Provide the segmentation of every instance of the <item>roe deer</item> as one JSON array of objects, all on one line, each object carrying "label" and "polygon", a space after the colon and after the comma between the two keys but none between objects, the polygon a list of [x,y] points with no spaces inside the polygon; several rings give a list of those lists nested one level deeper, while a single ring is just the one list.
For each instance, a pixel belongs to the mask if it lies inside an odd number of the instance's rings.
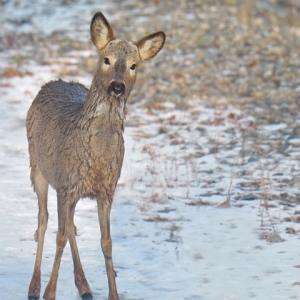
[{"label": "roe deer", "polygon": [[37,195],[39,208],[38,217],[38,227],[34,237],[37,242],[37,249],[34,270],[28,292],[28,299],[39,299],[41,284],[41,266],[44,238],[48,220],[47,197],[49,183],[57,192],[58,228],[56,240],[56,252],[51,276],[44,293],[44,300],[55,300],[58,273],[64,248],[69,239],[74,265],[74,271],[75,283],[82,299],[93,299],[92,293],[83,271],[75,238],[76,230],[73,219],[77,202],[83,197],[89,197],[97,200],[98,213],[101,235],[101,246],[105,261],[109,290],[109,300],[119,299],[115,281],[116,276],[113,265],[112,256],[112,243],[110,233],[110,212],[116,185],[120,175],[124,153],[123,129],[124,125],[126,101],[135,83],[136,71],[141,62],[152,58],[160,51],[164,44],[165,36],[164,32],[157,32],[147,36],[135,43],[115,38],[111,27],[102,13],[98,12],[93,16],[90,27],[91,38],[98,51],[99,57],[98,64],[89,89],[78,83],[59,80],[49,82],[42,87],[33,102],[28,112],[26,124],[29,149],[32,185]]}]

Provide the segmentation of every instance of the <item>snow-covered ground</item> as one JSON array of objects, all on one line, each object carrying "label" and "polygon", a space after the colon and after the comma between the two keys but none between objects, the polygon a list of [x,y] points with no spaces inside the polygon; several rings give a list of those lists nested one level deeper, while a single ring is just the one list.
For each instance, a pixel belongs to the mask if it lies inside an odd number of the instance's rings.
[{"label": "snow-covered ground", "polygon": [[[299,140],[293,140],[294,147],[287,156],[275,152],[270,158],[263,155],[264,148],[276,143],[277,135],[287,125],[281,124],[257,128],[254,118],[233,107],[229,107],[221,111],[208,106],[199,99],[191,99],[190,110],[175,110],[173,103],[164,103],[157,109],[146,109],[134,104],[129,105],[125,132],[126,154],[121,177],[115,197],[111,220],[115,269],[118,273],[117,284],[121,299],[131,300],[208,299],[300,299],[299,243],[298,224],[285,222],[286,218],[293,218],[298,208],[295,201],[283,203],[281,196],[285,193],[297,195],[300,181],[287,191],[283,180],[299,179]],[[24,124],[26,114],[32,100],[42,84],[57,77],[51,65],[40,65],[32,61],[27,64],[28,75],[0,78],[1,97],[0,118],[0,299],[26,300],[28,285],[32,275],[36,246],[33,237],[37,224],[37,201],[30,185],[26,134]],[[78,241],[82,262],[95,299],[106,299],[108,293],[103,256],[100,247],[100,237],[95,201],[84,199],[78,203],[75,220],[78,231]],[[55,251],[55,235],[57,228],[56,200],[54,191],[50,189],[49,202],[49,221],[44,250],[42,269],[42,294],[49,278]],[[79,299],[73,278],[73,268],[70,250],[67,246],[64,254],[58,282],[57,299]],[[77,1],[71,13],[64,5],[50,11],[51,19],[42,25],[31,28],[21,26],[20,30],[55,30],[60,21],[59,28],[68,27],[68,21],[74,19],[74,14],[82,10],[82,1]],[[4,5],[5,19],[23,17],[32,9],[37,12],[36,7],[27,5],[16,12],[11,5]],[[0,52],[0,66],[3,70],[12,63],[12,50]],[[98,6],[91,1],[80,16],[88,19]],[[35,4],[45,9],[46,1],[34,1]],[[296,234],[286,233],[286,226],[294,229]],[[88,85],[91,78],[77,78]],[[231,200],[224,204],[225,208],[217,207],[226,200]]]}]

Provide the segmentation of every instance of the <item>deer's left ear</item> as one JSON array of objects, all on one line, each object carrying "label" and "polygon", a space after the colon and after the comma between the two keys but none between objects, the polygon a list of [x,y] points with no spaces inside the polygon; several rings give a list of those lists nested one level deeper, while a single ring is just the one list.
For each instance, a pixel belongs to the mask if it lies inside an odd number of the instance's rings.
[{"label": "deer's left ear", "polygon": [[101,12],[97,12],[93,17],[90,27],[91,38],[95,46],[100,50],[101,50],[106,47],[107,44],[114,39],[114,36],[113,31],[110,25],[107,20]]},{"label": "deer's left ear", "polygon": [[154,57],[162,48],[164,44],[166,36],[164,32],[157,32],[142,38],[142,39],[135,43],[138,49],[140,57],[142,61],[150,59]]}]

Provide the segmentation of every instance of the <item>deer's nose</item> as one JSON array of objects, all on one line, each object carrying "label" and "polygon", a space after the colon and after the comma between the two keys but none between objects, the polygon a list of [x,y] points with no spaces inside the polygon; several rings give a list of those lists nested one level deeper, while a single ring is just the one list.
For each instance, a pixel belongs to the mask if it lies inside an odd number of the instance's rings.
[{"label": "deer's nose", "polygon": [[123,94],[125,90],[125,86],[124,83],[116,81],[112,81],[114,82],[111,82],[110,86],[110,90],[115,96],[119,96]]}]

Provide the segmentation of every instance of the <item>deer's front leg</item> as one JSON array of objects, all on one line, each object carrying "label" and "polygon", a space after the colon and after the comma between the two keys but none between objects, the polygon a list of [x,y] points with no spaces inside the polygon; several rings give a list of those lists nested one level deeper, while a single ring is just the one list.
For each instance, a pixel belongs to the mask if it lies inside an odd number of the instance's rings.
[{"label": "deer's front leg", "polygon": [[76,229],[74,222],[74,218],[75,208],[78,201],[79,200],[75,200],[70,207],[69,226],[68,224],[69,232],[69,241],[72,253],[74,267],[75,283],[78,289],[80,295],[82,299],[93,299],[92,293],[83,271],[82,265],[80,260],[79,253],[77,245],[75,235]]},{"label": "deer's front leg", "polygon": [[104,255],[107,274],[109,289],[109,300],[119,300],[118,292],[117,291],[115,278],[116,274],[114,270],[112,256],[112,242],[110,232],[110,219],[111,203],[111,199],[107,199],[100,196],[97,200],[98,208],[98,212],[101,234],[101,244],[103,255]]}]

